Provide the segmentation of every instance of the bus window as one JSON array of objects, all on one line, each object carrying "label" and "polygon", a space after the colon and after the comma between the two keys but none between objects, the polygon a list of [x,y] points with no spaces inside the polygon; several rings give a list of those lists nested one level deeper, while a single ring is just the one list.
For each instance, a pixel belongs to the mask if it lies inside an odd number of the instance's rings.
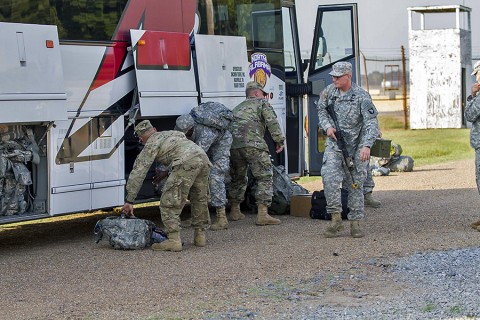
[{"label": "bus window", "polygon": [[319,18],[320,20],[320,28],[318,34],[318,44],[316,48],[316,52],[313,56],[315,62],[311,65],[315,70],[326,65],[332,64],[347,57],[352,56],[354,52],[352,17],[351,10],[330,11],[324,11]]},{"label": "bus window", "polygon": [[199,33],[213,35],[242,36],[246,38],[248,48],[256,47],[269,48],[282,48],[283,37],[281,28],[271,27],[280,25],[280,1],[276,0],[255,0],[257,1],[245,0],[228,1],[220,0],[201,0],[197,2],[198,4],[198,10],[200,22]]},{"label": "bus window", "polygon": [[284,56],[285,60],[284,63],[285,72],[296,72],[296,60],[294,46],[294,38],[293,38],[291,22],[290,11],[288,8],[282,8],[283,26],[284,40],[283,38],[284,44]]},{"label": "bus window", "polygon": [[124,8],[128,0],[90,0],[82,1],[60,0],[34,0],[30,1],[3,1],[0,5],[0,22],[7,22],[37,24],[44,24],[57,25],[60,39],[77,40],[85,40],[104,41],[111,40]]}]

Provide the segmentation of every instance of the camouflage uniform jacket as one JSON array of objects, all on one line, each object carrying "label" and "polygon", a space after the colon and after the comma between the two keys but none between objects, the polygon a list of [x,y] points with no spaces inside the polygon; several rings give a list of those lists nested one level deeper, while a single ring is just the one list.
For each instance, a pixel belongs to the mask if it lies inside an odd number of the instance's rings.
[{"label": "camouflage uniform jacket", "polygon": [[[329,128],[335,126],[333,121],[326,109],[327,105],[333,103],[337,118],[338,123],[343,133],[348,153],[353,156],[362,146],[371,147],[379,135],[379,128],[377,116],[378,113],[368,93],[353,82],[350,90],[342,96],[339,90],[332,84],[326,87],[321,94],[317,105],[317,109],[319,120],[319,126],[325,131]],[[336,141],[329,137],[324,145],[334,150],[340,151]]]},{"label": "camouflage uniform jacket", "polygon": [[203,156],[207,158],[206,154],[198,145],[187,139],[183,133],[176,131],[163,131],[152,134],[148,139],[143,149],[135,160],[133,168],[129,176],[126,188],[127,195],[125,200],[129,202],[134,201],[143,183],[144,178],[154,161],[162,165],[168,166],[170,169],[175,166],[179,165],[195,157]]},{"label": "camouflage uniform jacket", "polygon": [[266,151],[269,151],[268,147],[264,139],[265,130],[267,127],[275,143],[283,146],[285,138],[275,113],[272,107],[267,100],[254,97],[249,97],[233,109],[234,119],[229,127],[233,137],[231,149],[235,149],[247,147],[252,147]]},{"label": "camouflage uniform jacket", "polygon": [[469,96],[467,99],[467,103],[465,109],[465,117],[467,121],[472,122],[472,125],[470,133],[470,144],[472,148],[476,149],[480,148],[480,92],[475,97]]}]

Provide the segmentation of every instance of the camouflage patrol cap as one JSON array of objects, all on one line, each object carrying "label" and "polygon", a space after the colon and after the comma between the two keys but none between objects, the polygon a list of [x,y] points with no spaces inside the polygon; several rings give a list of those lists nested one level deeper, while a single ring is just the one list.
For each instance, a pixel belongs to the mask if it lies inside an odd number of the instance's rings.
[{"label": "camouflage patrol cap", "polygon": [[153,127],[149,120],[142,120],[135,128],[135,134],[139,137],[143,135],[153,128]]},{"label": "camouflage patrol cap", "polygon": [[474,66],[473,71],[471,74],[472,75],[476,75],[477,72],[480,71],[480,61],[477,61]]},{"label": "camouflage patrol cap", "polygon": [[257,89],[261,90],[264,94],[268,94],[268,92],[266,92],[262,86],[262,85],[255,81],[249,81],[246,86],[246,90],[253,89]]},{"label": "camouflage patrol cap", "polygon": [[339,77],[349,73],[352,73],[352,65],[351,63],[342,61],[343,62],[339,62],[335,63],[332,67],[332,71],[329,74],[332,76]]},{"label": "camouflage patrol cap", "polygon": [[179,116],[176,120],[176,124],[174,129],[181,132],[185,133],[189,130],[194,126],[195,122],[193,118],[190,114],[186,114]]}]

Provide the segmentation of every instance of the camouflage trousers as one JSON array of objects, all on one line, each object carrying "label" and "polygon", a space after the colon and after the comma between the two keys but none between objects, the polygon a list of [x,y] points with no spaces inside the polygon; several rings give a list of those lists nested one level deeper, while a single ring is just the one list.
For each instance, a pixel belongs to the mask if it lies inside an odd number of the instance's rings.
[{"label": "camouflage trousers", "polygon": [[231,149],[230,160],[231,169],[230,171],[232,179],[228,195],[230,202],[241,203],[244,199],[247,186],[247,169],[250,167],[252,173],[257,182],[255,193],[255,198],[257,205],[262,204],[268,207],[271,205],[273,194],[273,171],[269,153],[266,151],[250,147],[245,148]]},{"label": "camouflage trousers", "polygon": [[207,154],[212,164],[209,180],[210,196],[210,204],[214,207],[224,207],[227,201],[225,183],[226,178],[229,173],[230,163],[230,148],[232,141],[231,133],[227,131],[220,140],[212,145],[208,151]]},{"label": "camouflage trousers", "polygon": [[366,173],[366,178],[363,187],[363,193],[366,194],[372,192],[375,186],[375,183],[373,179],[371,168],[369,162],[367,162]]},{"label": "camouflage trousers", "polygon": [[210,170],[210,163],[206,155],[200,155],[173,167],[169,176],[162,190],[162,194],[160,200],[160,209],[162,220],[165,226],[165,231],[168,233],[180,230],[180,215],[188,198],[191,203],[192,226],[195,228],[206,228],[209,214],[208,207],[208,178]]},{"label": "camouflage trousers", "polygon": [[478,149],[475,149],[475,166],[476,180],[477,188],[480,194],[480,148],[476,148]]},{"label": "camouflage trousers", "polygon": [[225,178],[226,174],[223,170],[218,168],[214,162],[210,173],[209,180],[210,199],[210,203],[214,208],[220,207],[224,207],[227,201],[226,197]]},{"label": "camouflage trousers", "polygon": [[344,163],[343,157],[342,153],[333,150],[327,147],[324,154],[321,171],[327,204],[327,212],[330,214],[342,212],[341,197],[341,191],[342,185],[348,188],[348,206],[350,210],[348,217],[349,220],[360,220],[364,218],[364,199],[363,188],[366,175],[366,168],[368,161],[363,162],[359,160],[359,151],[355,156],[354,164],[355,168],[352,173],[354,181],[359,185],[357,189],[352,188],[352,180],[350,172]]}]

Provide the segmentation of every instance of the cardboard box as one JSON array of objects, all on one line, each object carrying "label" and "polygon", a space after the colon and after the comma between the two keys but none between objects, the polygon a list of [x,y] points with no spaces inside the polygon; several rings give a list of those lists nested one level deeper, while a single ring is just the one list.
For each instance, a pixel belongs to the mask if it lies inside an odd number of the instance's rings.
[{"label": "cardboard box", "polygon": [[291,197],[290,211],[290,215],[298,217],[310,217],[310,213],[311,205],[312,194],[304,194],[300,195],[295,195]]}]

